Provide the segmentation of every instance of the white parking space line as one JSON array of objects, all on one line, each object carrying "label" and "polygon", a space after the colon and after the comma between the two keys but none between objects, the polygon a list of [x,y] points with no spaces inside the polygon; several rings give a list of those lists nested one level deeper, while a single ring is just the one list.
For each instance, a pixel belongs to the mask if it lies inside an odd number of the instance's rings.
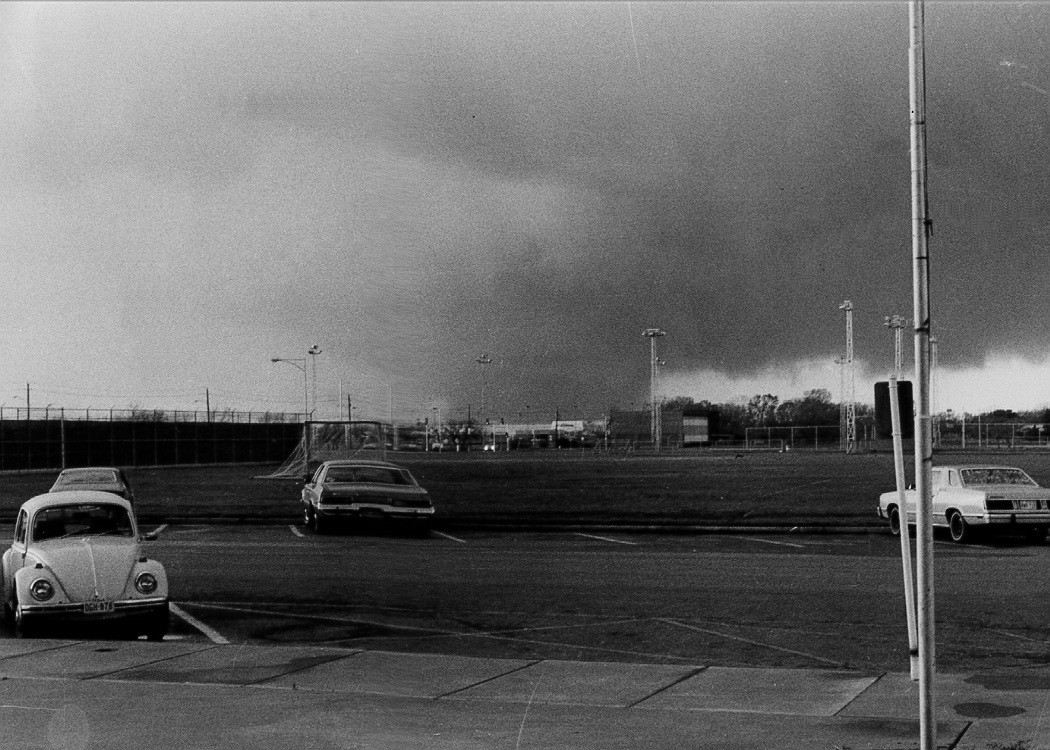
[{"label": "white parking space line", "polygon": [[217,644],[227,645],[230,642],[214,629],[197,619],[173,603],[169,603],[170,611],[206,636],[213,642]]},{"label": "white parking space line", "polygon": [[291,531],[296,537],[304,538],[305,536],[301,530],[297,526],[293,524],[294,525],[288,525]]},{"label": "white parking space line", "polygon": [[743,537],[743,539],[750,541],[759,542],[777,545],[787,546],[804,549],[807,545],[784,542],[748,537]]},{"label": "white parking space line", "polygon": [[461,543],[465,544],[467,542],[464,540],[443,532],[435,530],[431,532],[439,536]]},{"label": "white parking space line", "polygon": [[626,545],[637,546],[636,542],[620,540],[602,536],[583,533],[581,532],[572,532],[576,535],[589,538],[615,543]]},{"label": "white parking space line", "polygon": [[162,524],[154,529],[151,533],[159,535],[161,531],[162,531],[170,525],[168,524]]}]

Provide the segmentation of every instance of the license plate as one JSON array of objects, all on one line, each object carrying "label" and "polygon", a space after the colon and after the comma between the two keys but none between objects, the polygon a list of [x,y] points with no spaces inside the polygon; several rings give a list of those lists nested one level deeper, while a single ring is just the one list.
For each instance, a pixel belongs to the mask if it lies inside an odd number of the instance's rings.
[{"label": "license plate", "polygon": [[83,606],[83,612],[86,614],[93,614],[106,613],[114,611],[114,605],[112,601],[93,601],[89,602],[85,602]]},{"label": "license plate", "polygon": [[1038,502],[1035,500],[1021,500],[1019,504],[1019,510],[1038,510]]}]

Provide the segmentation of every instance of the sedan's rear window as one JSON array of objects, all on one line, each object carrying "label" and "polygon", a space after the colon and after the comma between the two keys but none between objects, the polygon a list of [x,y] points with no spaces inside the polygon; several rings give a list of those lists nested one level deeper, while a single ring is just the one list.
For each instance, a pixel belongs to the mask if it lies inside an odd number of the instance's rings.
[{"label": "sedan's rear window", "polygon": [[52,539],[79,536],[116,536],[129,537],[133,535],[131,520],[126,510],[121,506],[105,504],[82,504],[44,508],[35,514],[32,526],[32,540],[37,542]]},{"label": "sedan's rear window", "polygon": [[1015,485],[1038,486],[1025,472],[1015,468],[1007,468],[994,467],[990,468],[980,468],[962,469],[960,472],[964,485]]},{"label": "sedan's rear window", "polygon": [[330,467],[323,482],[328,483],[367,483],[405,485],[414,484],[406,472],[379,467]]}]

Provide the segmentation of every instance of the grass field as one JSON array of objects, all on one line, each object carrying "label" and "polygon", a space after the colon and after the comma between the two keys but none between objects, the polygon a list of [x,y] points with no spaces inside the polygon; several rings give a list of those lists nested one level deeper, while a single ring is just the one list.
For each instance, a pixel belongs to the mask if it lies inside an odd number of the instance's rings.
[{"label": "grass field", "polygon": [[[876,508],[879,494],[894,488],[893,457],[889,454],[790,453],[621,455],[526,451],[507,454],[476,453],[452,454],[390,453],[388,459],[408,467],[431,493],[438,511],[438,527],[478,524],[778,525],[785,524],[877,525]],[[248,521],[295,522],[299,517],[299,481],[256,479],[275,467],[254,465],[130,469],[140,516],[147,523],[233,518]],[[11,523],[21,502],[50,488],[56,472],[5,475],[0,478],[0,521]],[[1050,454],[954,454],[935,457],[935,464],[982,462],[1021,466],[1044,486],[1050,486]],[[906,475],[913,476],[913,462],[908,458]]]}]

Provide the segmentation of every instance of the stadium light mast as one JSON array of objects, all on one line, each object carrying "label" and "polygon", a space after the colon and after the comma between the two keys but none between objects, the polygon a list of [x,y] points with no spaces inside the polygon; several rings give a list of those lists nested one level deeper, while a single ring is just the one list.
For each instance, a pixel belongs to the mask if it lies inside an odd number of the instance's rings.
[{"label": "stadium light mast", "polygon": [[[657,411],[656,426],[656,442],[657,446],[662,446],[662,412],[663,400],[661,397]],[[657,356],[655,363],[656,386],[655,391],[659,393],[660,375],[660,368],[668,363],[665,360]]]},{"label": "stadium light mast", "polygon": [[854,453],[856,448],[856,412],[855,377],[853,338],[853,323],[852,319],[853,305],[850,300],[845,300],[838,308],[845,311],[846,331],[846,344],[845,365],[847,369],[846,382],[849,390],[846,394],[845,429],[846,429],[844,449],[846,453]]},{"label": "stadium light mast", "polygon": [[666,332],[658,328],[648,328],[643,331],[643,337],[650,338],[650,406],[651,410],[650,421],[651,436],[655,453],[659,451],[659,417],[657,411],[656,395],[657,379],[657,367],[656,338],[666,336]]},{"label": "stadium light mast", "polygon": [[275,357],[270,360],[275,363],[282,362],[290,364],[299,369],[303,372],[304,380],[304,410],[303,417],[305,423],[309,418],[308,388],[307,379],[306,358],[285,358]]}]

